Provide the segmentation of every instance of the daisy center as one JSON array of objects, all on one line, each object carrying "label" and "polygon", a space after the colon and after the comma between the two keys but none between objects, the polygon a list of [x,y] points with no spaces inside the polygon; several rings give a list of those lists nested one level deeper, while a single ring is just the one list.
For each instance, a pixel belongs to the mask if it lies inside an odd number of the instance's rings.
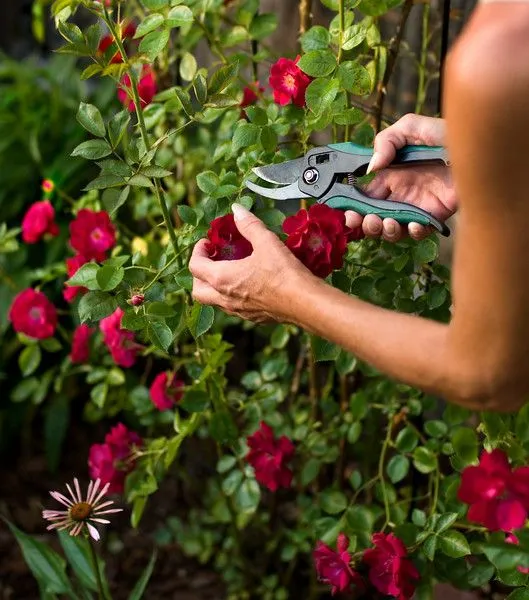
[{"label": "daisy center", "polygon": [[69,512],[71,518],[76,521],[83,521],[87,519],[91,515],[92,511],[92,505],[86,502],[77,502],[70,507]]}]

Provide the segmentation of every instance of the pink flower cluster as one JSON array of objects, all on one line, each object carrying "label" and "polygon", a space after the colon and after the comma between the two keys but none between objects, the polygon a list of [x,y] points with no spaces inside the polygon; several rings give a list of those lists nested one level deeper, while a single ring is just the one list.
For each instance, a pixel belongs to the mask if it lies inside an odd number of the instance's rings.
[{"label": "pink flower cluster", "polygon": [[135,342],[134,332],[122,329],[121,324],[124,312],[121,308],[117,308],[112,314],[100,321],[99,326],[103,336],[103,340],[116,364],[123,367],[131,367],[136,362],[137,353],[143,347]]},{"label": "pink flower cluster", "polygon": [[[371,539],[375,547],[364,550],[362,557],[362,563],[367,567],[369,583],[376,590],[382,594],[393,597],[399,600],[409,600],[414,595],[416,583],[420,577],[416,568],[408,557],[406,548],[400,539],[393,534],[375,533]],[[338,536],[336,552],[321,540],[317,544],[313,554],[316,571],[320,580],[331,586],[332,595],[349,590],[352,585],[360,593],[365,593],[368,589],[368,584],[359,572],[352,569],[351,564],[352,555],[348,552],[349,540],[343,533]],[[368,597],[374,597],[375,593],[370,593]]]},{"label": "pink flower cluster", "polygon": [[108,493],[122,493],[124,489],[125,477],[135,468],[135,461],[134,450],[143,447],[143,440],[138,434],[130,430],[122,423],[118,423],[106,436],[103,444],[93,444],[90,448],[88,462],[90,477],[94,479],[100,479],[103,484],[109,484]]}]

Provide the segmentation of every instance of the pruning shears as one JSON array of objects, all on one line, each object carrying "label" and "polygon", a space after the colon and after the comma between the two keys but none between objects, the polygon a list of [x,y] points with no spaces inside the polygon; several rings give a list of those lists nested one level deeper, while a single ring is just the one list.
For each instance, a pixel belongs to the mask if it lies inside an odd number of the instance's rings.
[{"label": "pruning shears", "polygon": [[[445,236],[450,236],[450,229],[428,212],[416,206],[402,202],[374,199],[362,192],[357,186],[357,178],[365,175],[369,161],[374,153],[373,149],[349,142],[327,145],[313,148],[303,157],[283,162],[253,168],[253,173],[263,180],[283,187],[264,187],[248,180],[244,182],[247,188],[264,197],[276,200],[286,200],[312,198],[333,208],[343,210],[352,210],[362,215],[375,214],[382,218],[392,218],[403,225],[412,222],[432,226]],[[419,146],[409,145],[399,150],[391,166],[438,162],[449,166],[448,154],[444,147]]]}]

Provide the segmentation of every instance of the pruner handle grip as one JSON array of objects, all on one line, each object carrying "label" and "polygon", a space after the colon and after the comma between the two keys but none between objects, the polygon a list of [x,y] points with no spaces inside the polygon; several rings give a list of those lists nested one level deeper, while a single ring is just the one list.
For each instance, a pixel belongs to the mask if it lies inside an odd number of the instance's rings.
[{"label": "pruner handle grip", "polygon": [[[402,202],[398,202],[387,200],[378,200],[370,198],[357,190],[349,191],[350,187],[343,184],[336,184],[333,193],[328,196],[323,202],[333,208],[341,210],[352,210],[364,216],[370,214],[374,214],[382,218],[392,218],[401,224],[406,225],[412,222],[415,222],[425,226],[431,226],[444,236],[448,237],[450,234],[450,229],[442,222],[426,211],[413,205]],[[343,191],[335,188],[343,188]]]}]

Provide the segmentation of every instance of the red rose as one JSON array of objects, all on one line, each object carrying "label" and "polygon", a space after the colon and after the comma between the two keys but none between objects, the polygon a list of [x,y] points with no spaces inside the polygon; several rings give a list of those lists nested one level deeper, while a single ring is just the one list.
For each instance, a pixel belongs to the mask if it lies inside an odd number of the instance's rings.
[{"label": "red rose", "polygon": [[360,589],[364,589],[365,586],[361,577],[357,572],[353,571],[350,565],[351,560],[351,556],[347,549],[349,545],[349,539],[342,533],[338,536],[337,545],[337,551],[332,550],[329,546],[320,540],[317,544],[313,553],[313,557],[317,574],[320,581],[331,586],[331,594],[334,595],[338,592],[346,591],[353,584]]},{"label": "red rose", "polygon": [[256,480],[270,490],[274,492],[280,487],[290,488],[293,472],[285,465],[293,457],[295,449],[293,443],[285,436],[281,436],[277,441],[274,437],[273,431],[266,423],[260,422],[260,429],[246,439],[250,450],[246,457],[247,462],[254,468]]},{"label": "red rose", "polygon": [[129,368],[135,363],[137,352],[141,349],[141,345],[137,344],[133,332],[127,330],[121,329],[121,321],[124,314],[122,308],[117,308],[113,314],[101,320],[99,325],[103,336],[104,342],[110,352],[115,363],[120,366]]},{"label": "red rose", "polygon": [[125,477],[135,468],[134,449],[142,447],[143,441],[138,434],[130,430],[124,425],[119,423],[106,435],[104,444],[94,444],[90,447],[88,463],[91,479],[101,479],[103,484],[110,483],[109,493],[123,493]]},{"label": "red rose", "polygon": [[[519,545],[519,539],[514,534],[510,534],[505,539],[506,543],[514,544],[515,545]],[[517,570],[521,573],[524,574],[529,574],[529,568],[521,566],[517,566]]]},{"label": "red rose", "polygon": [[89,209],[81,209],[74,220],[70,224],[70,243],[72,247],[88,261],[93,259],[100,262],[106,259],[106,252],[114,246],[116,241],[116,233],[113,225],[107,212],[103,211],[96,212]]},{"label": "red rose", "polygon": [[184,385],[183,381],[177,379],[175,374],[172,374],[170,378],[166,372],[160,372],[155,378],[150,388],[150,395],[152,402],[159,411],[167,410],[173,407],[175,403],[179,402],[181,400],[183,393],[182,389]]},{"label": "red rose", "polygon": [[208,241],[206,249],[211,259],[215,261],[226,260],[239,260],[251,255],[253,249],[249,241],[245,239],[236,227],[233,214],[229,214],[217,218],[213,220],[207,233]]},{"label": "red rose", "polygon": [[292,100],[294,104],[300,107],[305,107],[305,91],[311,80],[297,65],[301,56],[297,56],[295,60],[284,58],[280,58],[271,68],[270,72],[269,83],[274,92],[274,101],[282,106],[286,105]]},{"label": "red rose", "polygon": [[82,324],[76,328],[73,334],[71,351],[70,356],[72,363],[83,363],[88,362],[89,358],[90,348],[89,341],[94,330],[85,324]]},{"label": "red rose", "polygon": [[[65,260],[68,277],[72,277],[78,270],[81,266],[88,262],[86,258],[78,254]],[[66,301],[70,303],[77,297],[77,295],[86,293],[89,290],[83,286],[70,286],[66,285],[63,291],[63,296]]]},{"label": "red rose", "polygon": [[482,524],[492,531],[501,530],[507,532],[520,528],[525,524],[529,509],[529,467],[520,467],[512,470],[506,454],[498,448],[489,453],[484,450],[481,455],[479,465],[466,467],[462,473],[461,482],[458,492],[458,497],[461,501],[470,505],[467,516],[468,520]]},{"label": "red rose", "polygon": [[240,105],[241,109],[254,104],[258,101],[259,96],[257,95],[264,92],[264,88],[260,86],[258,82],[255,82],[243,88],[243,97],[241,101]]},{"label": "red rose", "polygon": [[37,339],[45,339],[53,336],[57,325],[57,313],[55,307],[42,292],[28,288],[19,293],[14,299],[9,310],[9,318],[16,332],[22,333],[29,337]]},{"label": "red rose", "polygon": [[415,592],[415,581],[421,577],[413,564],[407,557],[407,552],[403,542],[393,534],[375,533],[372,538],[375,548],[366,549],[362,558],[369,567],[369,578],[372,584],[379,592],[394,597],[398,600],[409,600]]},{"label": "red rose", "polygon": [[[114,37],[110,34],[107,34],[101,38],[98,47],[98,53],[103,54],[112,46],[115,50],[115,52],[109,62],[113,64],[123,63],[123,59],[115,43]],[[134,37],[136,30],[136,25],[132,22],[128,22],[123,24],[122,23],[121,34],[121,39],[123,40]]]},{"label": "red rose", "polygon": [[345,225],[345,216],[342,211],[331,208],[324,204],[314,204],[308,211],[304,209],[299,210],[297,214],[286,218],[283,223],[283,230],[288,236],[285,243],[295,256],[315,275],[322,278],[327,277],[334,269],[340,269],[343,265],[343,259],[352,230]]},{"label": "red rose", "polygon": [[32,204],[24,215],[22,222],[22,238],[25,243],[32,244],[39,241],[47,234],[52,236],[56,236],[60,233],[58,226],[55,222],[55,210],[49,201],[43,200]]},{"label": "red rose", "polygon": [[[138,84],[138,91],[141,103],[142,110],[151,103],[157,92],[157,88],[156,81],[153,69],[148,65],[143,65],[142,72]],[[131,92],[131,81],[129,75],[125,74],[121,80],[118,90],[118,99],[131,112],[135,111],[135,104]]]}]

